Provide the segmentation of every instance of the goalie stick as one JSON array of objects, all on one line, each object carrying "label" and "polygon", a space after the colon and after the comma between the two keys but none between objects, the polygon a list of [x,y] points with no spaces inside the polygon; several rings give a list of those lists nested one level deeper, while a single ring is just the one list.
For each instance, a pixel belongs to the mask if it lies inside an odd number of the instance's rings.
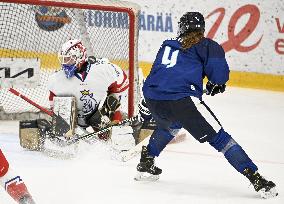
[{"label": "goalie stick", "polygon": [[[104,133],[108,131],[114,126],[118,126],[128,124],[131,126],[135,123],[136,123],[142,120],[140,116],[140,115],[133,116],[135,117],[125,119],[118,123],[111,126],[109,126],[97,132],[90,133],[79,136],[69,140],[65,141],[56,136],[49,137],[55,141],[57,141],[63,146],[65,146],[73,144],[79,141],[80,140],[89,138],[93,137],[97,137],[100,134]],[[47,114],[52,117],[55,117],[56,119],[60,124],[64,130],[68,130],[69,129],[69,125],[67,123],[62,117],[55,114],[54,112],[44,108],[24,95],[12,88],[9,88],[9,91],[16,96],[20,97],[21,98],[30,104],[37,108],[41,111]]]},{"label": "goalie stick", "polygon": [[[80,141],[81,140],[90,139],[88,138],[96,139],[103,142],[103,140],[99,139],[98,135],[99,135],[111,130],[114,126],[119,126],[129,124],[127,125],[132,126],[136,123],[140,121],[142,121],[142,119],[140,115],[136,115],[136,116],[129,118],[123,120],[118,123],[114,124],[115,125],[108,126],[104,128],[99,131],[85,134],[81,135],[76,135],[78,136],[67,140],[64,140],[56,136],[51,136],[50,139],[52,139],[60,144],[60,146],[66,146],[74,144]],[[85,132],[85,130],[80,130],[83,132]],[[81,128],[79,127],[78,127],[79,129]]]},{"label": "goalie stick", "polygon": [[20,93],[14,89],[13,88],[9,88],[9,92],[10,92],[16,96],[20,97],[21,98],[30,104],[34,106],[40,110],[44,112],[50,116],[56,115],[51,111],[50,111],[47,109],[46,109],[30,99],[24,95]]},{"label": "goalie stick", "polygon": [[[94,139],[102,143],[106,143],[108,142],[100,139],[99,139],[98,135],[104,133],[108,131],[113,127],[127,124],[131,126],[135,124],[137,122],[142,122],[142,120],[143,120],[139,114],[131,118],[126,119],[114,125],[105,128],[97,132],[87,134],[73,138],[68,140],[64,140],[56,136],[49,138],[61,146],[64,147],[75,144],[81,140],[87,139],[90,138]],[[126,151],[121,152],[117,157],[120,161],[125,162],[129,161],[140,153],[141,153],[142,146],[144,146],[148,144],[151,135],[149,135],[146,137],[140,142],[130,149]]]},{"label": "goalie stick", "polygon": [[[86,139],[91,138],[105,144],[109,141],[106,141],[99,139],[98,135],[110,130],[112,127],[127,124],[131,126],[140,120],[141,122],[141,116],[139,115],[126,119],[114,125],[105,128],[97,132],[91,133],[86,134],[81,136],[75,137],[71,139],[65,140],[55,136],[48,138],[62,147],[64,147],[75,144],[80,141]],[[142,146],[147,145],[149,141],[151,135],[149,135],[146,137],[139,143],[130,149],[126,151],[124,151],[118,154],[117,157],[120,161],[125,162],[129,161],[140,153],[141,153]]]}]

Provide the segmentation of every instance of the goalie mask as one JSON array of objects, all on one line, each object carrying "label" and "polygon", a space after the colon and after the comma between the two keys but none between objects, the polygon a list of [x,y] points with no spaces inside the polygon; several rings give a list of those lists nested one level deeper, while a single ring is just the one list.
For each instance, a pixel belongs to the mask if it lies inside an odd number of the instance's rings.
[{"label": "goalie mask", "polygon": [[58,57],[64,71],[67,78],[70,78],[74,76],[76,70],[81,67],[81,65],[85,62],[86,58],[86,49],[80,40],[75,40],[77,39],[73,40],[70,40],[63,44],[62,47],[61,51],[59,52]]},{"label": "goalie mask", "polygon": [[181,17],[178,23],[178,37],[182,37],[188,33],[197,31],[201,31],[204,32],[205,30],[205,23],[204,18],[202,14],[198,12],[187,12]]}]

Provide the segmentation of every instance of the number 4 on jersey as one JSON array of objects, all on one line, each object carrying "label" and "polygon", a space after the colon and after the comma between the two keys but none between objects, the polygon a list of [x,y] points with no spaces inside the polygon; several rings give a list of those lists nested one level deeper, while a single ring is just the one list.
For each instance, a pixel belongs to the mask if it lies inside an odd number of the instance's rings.
[{"label": "number 4 on jersey", "polygon": [[[165,65],[167,65],[166,68],[170,68],[174,66],[175,66],[175,65],[177,61],[177,55],[178,57],[179,50],[176,50],[171,53],[171,49],[169,46],[166,46],[164,52],[162,60],[162,64]],[[171,57],[170,55],[171,54]]]}]

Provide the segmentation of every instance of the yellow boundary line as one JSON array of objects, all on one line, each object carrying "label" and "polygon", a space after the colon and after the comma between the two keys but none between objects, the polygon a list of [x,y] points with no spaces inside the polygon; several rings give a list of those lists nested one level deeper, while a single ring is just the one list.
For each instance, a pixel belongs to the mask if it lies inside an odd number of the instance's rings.
[{"label": "yellow boundary line", "polygon": [[[278,91],[284,92],[284,75],[279,75],[267,74],[247,72],[231,71],[230,75],[230,79],[228,83],[229,86],[233,86],[251,88]],[[0,48],[0,58],[15,58],[19,57],[28,58],[34,58],[36,57],[41,59],[41,69],[60,69],[58,58],[56,53],[42,53],[38,52],[26,51],[6,49]],[[139,66],[142,70],[145,77],[149,74],[152,64],[148,62],[143,62],[139,62]],[[124,60],[116,60],[113,62],[127,70],[128,63]]]}]

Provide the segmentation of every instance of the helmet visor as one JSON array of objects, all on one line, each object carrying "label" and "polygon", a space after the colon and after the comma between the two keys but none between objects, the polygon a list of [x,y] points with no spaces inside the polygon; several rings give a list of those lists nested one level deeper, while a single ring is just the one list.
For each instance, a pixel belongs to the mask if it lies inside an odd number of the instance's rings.
[{"label": "helmet visor", "polygon": [[76,61],[74,56],[67,55],[63,55],[60,53],[59,52],[58,57],[60,64],[63,64],[61,65],[65,64],[69,65],[71,64],[75,64]]}]

